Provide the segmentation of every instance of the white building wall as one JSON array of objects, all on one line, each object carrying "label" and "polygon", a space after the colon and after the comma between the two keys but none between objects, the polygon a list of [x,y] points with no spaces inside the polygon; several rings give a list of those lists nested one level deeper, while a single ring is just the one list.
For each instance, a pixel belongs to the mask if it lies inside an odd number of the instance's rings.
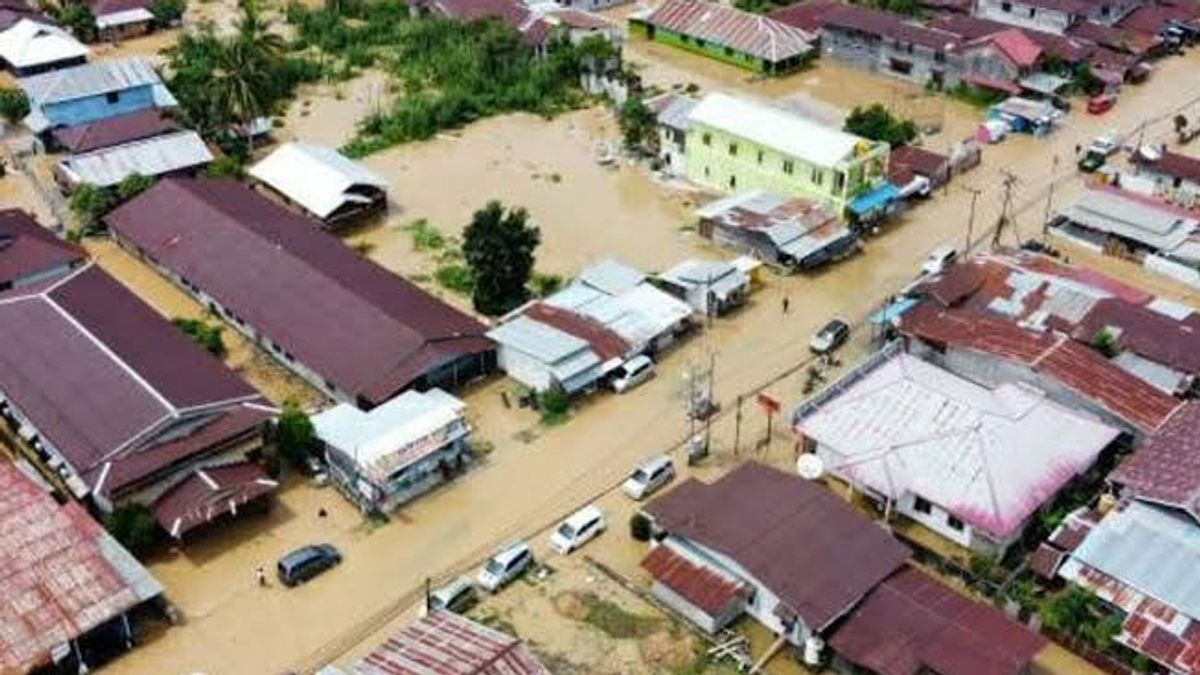
[{"label": "white building wall", "polygon": [[539,392],[545,391],[553,385],[554,379],[552,374],[547,365],[527,354],[507,345],[499,344],[497,350],[497,366],[511,378],[532,389]]},{"label": "white building wall", "polygon": [[1063,33],[1074,21],[1076,17],[1070,13],[1045,9],[1007,0],[978,0],[976,16],[1015,26],[1059,34]]}]

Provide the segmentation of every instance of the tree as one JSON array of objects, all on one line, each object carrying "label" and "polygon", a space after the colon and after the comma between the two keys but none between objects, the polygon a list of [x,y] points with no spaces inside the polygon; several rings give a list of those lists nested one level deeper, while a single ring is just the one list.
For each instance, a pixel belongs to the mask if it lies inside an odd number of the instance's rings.
[{"label": "tree", "polygon": [[126,177],[117,185],[116,189],[117,199],[122,202],[126,201],[133,198],[152,187],[156,181],[155,177],[134,173]]},{"label": "tree", "polygon": [[10,123],[15,123],[19,121],[29,114],[30,110],[28,99],[22,90],[11,88],[0,88],[0,116]]},{"label": "tree", "polygon": [[78,39],[83,42],[93,42],[99,37],[95,17],[90,7],[86,3],[67,0],[58,14],[58,22]]},{"label": "tree", "polygon": [[1112,358],[1118,355],[1120,351],[1120,347],[1117,339],[1113,333],[1106,328],[1099,330],[1093,338],[1093,346],[1108,358]]},{"label": "tree", "polygon": [[528,212],[522,208],[506,210],[499,201],[490,201],[483,209],[476,211],[464,233],[463,254],[473,273],[474,281],[473,304],[480,313],[493,316],[508,312],[523,303],[528,297],[527,287],[535,262],[534,253],[540,242],[540,230],[528,224]]},{"label": "tree", "polygon": [[114,205],[113,194],[109,191],[91,184],[82,184],[76,187],[69,200],[70,209],[79,218],[81,227],[85,229],[95,228]]},{"label": "tree", "polygon": [[919,134],[914,122],[894,116],[880,102],[867,107],[855,107],[844,123],[844,131],[872,140],[886,142],[893,147],[899,147],[912,141]]},{"label": "tree", "polygon": [[158,541],[161,531],[156,520],[143,505],[132,504],[118,507],[103,517],[103,524],[112,536],[129,551],[136,555],[143,554]]},{"label": "tree", "polygon": [[244,177],[245,173],[244,165],[240,159],[234,155],[224,155],[213,161],[208,167],[205,172],[208,177],[219,178],[231,178],[240,179]]},{"label": "tree", "polygon": [[1077,586],[1070,586],[1068,589],[1043,604],[1040,613],[1045,626],[1075,644],[1085,643],[1100,651],[1108,647],[1113,637],[1121,630],[1121,617],[1103,611],[1099,601],[1094,594]]},{"label": "tree", "polygon": [[181,20],[186,10],[186,0],[153,0],[149,9],[154,18],[155,25],[159,27],[168,27],[176,24]]},{"label": "tree", "polygon": [[655,114],[648,107],[640,96],[630,95],[619,110],[618,122],[626,149],[633,151],[643,151],[653,155],[658,153],[658,144],[657,121]]},{"label": "tree", "polygon": [[280,454],[295,463],[299,463],[316,451],[318,447],[318,441],[311,420],[294,402],[288,401],[284,405],[275,427],[275,439],[277,448]]}]

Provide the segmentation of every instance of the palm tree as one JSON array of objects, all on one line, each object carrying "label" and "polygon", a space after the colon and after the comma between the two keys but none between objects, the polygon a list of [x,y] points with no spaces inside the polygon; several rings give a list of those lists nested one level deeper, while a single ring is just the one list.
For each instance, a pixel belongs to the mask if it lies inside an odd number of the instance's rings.
[{"label": "palm tree", "polygon": [[252,147],[252,135],[251,122],[266,113],[264,102],[265,87],[269,86],[267,71],[262,70],[260,57],[249,43],[239,40],[235,40],[226,44],[216,59],[217,65],[213,72],[212,86],[216,103],[228,117],[244,127],[248,149]]}]

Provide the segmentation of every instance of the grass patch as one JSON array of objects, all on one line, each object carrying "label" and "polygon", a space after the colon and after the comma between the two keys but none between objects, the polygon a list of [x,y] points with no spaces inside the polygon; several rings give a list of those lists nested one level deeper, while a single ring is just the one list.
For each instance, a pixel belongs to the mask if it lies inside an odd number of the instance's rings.
[{"label": "grass patch", "polygon": [[434,276],[439,285],[451,291],[462,295],[469,296],[473,294],[475,284],[474,275],[470,267],[462,263],[443,263],[436,269]]},{"label": "grass patch", "polygon": [[403,228],[411,235],[414,251],[435,251],[442,250],[446,244],[446,239],[438,229],[423,218],[414,221]]},{"label": "grass patch", "polygon": [[513,623],[504,617],[490,612],[480,615],[477,619],[479,623],[514,637],[519,637]]},{"label": "grass patch", "polygon": [[587,608],[587,613],[582,620],[614,639],[636,639],[645,637],[657,631],[663,623],[663,619],[635,614],[610,601],[602,599],[592,594],[586,594],[581,597]]}]

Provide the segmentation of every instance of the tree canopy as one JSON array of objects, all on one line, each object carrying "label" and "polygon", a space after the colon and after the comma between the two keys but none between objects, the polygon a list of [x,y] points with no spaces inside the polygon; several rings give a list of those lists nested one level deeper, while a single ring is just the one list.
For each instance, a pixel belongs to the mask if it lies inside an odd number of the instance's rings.
[{"label": "tree canopy", "polygon": [[894,148],[907,144],[917,137],[918,131],[914,122],[894,116],[883,104],[876,103],[866,107],[855,107],[844,123],[844,131],[872,140],[886,142]]},{"label": "tree canopy", "polygon": [[618,123],[621,130],[624,144],[627,149],[647,152],[651,154],[657,154],[658,146],[657,118],[639,95],[630,95],[619,110]]},{"label": "tree canopy", "polygon": [[316,451],[318,443],[314,427],[308,415],[293,402],[286,402],[275,426],[275,440],[277,448],[280,454],[291,461],[298,463]]},{"label": "tree canopy", "polygon": [[474,282],[473,301],[475,308],[483,314],[500,315],[517,307],[529,297],[527,288],[535,263],[535,251],[540,242],[540,230],[528,224],[528,212],[522,208],[507,210],[497,201],[492,201],[476,212],[464,233],[463,254],[472,272]]},{"label": "tree canopy", "polygon": [[13,88],[0,88],[0,116],[10,123],[15,123],[19,121],[29,114],[30,108],[28,99],[23,91]]},{"label": "tree canopy", "polygon": [[94,14],[90,7],[82,2],[66,2],[61,5],[57,18],[60,24],[69,31],[79,40],[83,42],[94,42],[98,36],[98,31]]}]

